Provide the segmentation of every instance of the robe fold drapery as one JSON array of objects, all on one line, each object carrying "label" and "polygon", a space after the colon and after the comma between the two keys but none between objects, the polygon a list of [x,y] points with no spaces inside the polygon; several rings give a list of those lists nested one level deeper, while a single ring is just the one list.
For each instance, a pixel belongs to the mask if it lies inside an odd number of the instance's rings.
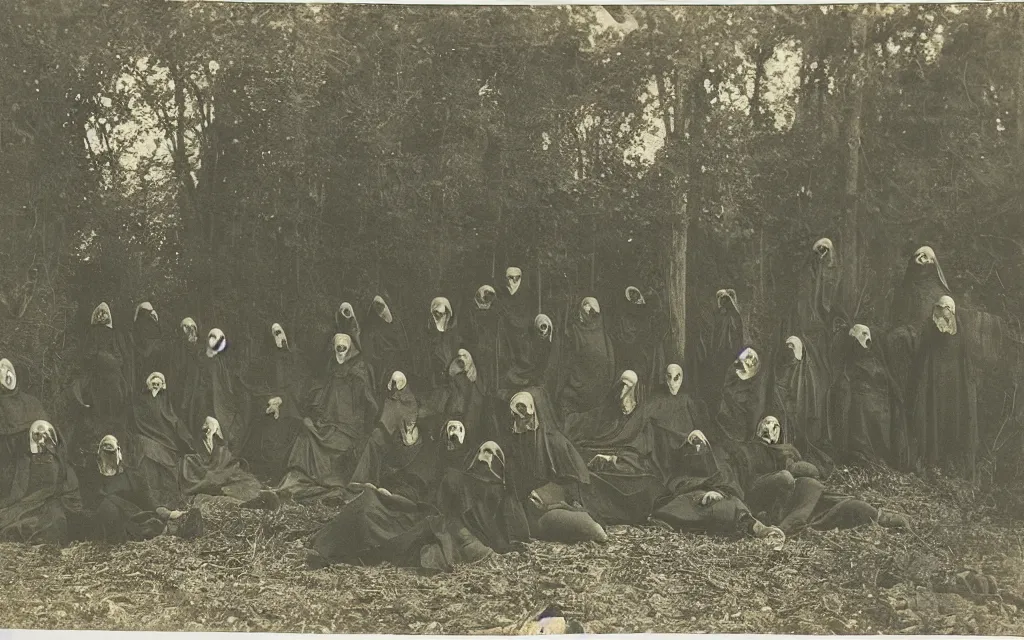
[{"label": "robe fold drapery", "polygon": [[774,365],[772,390],[764,413],[776,416],[785,427],[785,444],[792,444],[805,453],[805,457],[819,468],[824,476],[829,475],[834,465],[831,456],[827,452],[834,448],[829,433],[829,398],[830,384],[828,367],[820,351],[812,344],[803,342],[799,335],[802,346],[802,358],[796,359],[794,352],[788,348],[780,349]]},{"label": "robe fold drapery", "polygon": [[615,357],[615,365],[618,370],[631,370],[637,373],[643,388],[652,389],[662,376],[665,364],[664,344],[667,331],[661,316],[654,302],[645,300],[644,304],[637,304],[619,295],[609,332],[612,339]]},{"label": "robe fold drapery", "polygon": [[527,541],[530,536],[528,521],[522,505],[502,479],[491,474],[484,464],[477,462],[467,468],[450,467],[446,469],[439,488],[438,505],[442,512],[460,521],[478,541],[499,554],[509,551],[514,543]]},{"label": "robe fold drapery", "polygon": [[565,369],[562,373],[559,396],[559,405],[562,417],[591,410],[601,404],[608,386],[614,379],[617,373],[614,346],[605,328],[603,315],[581,317],[582,313],[578,304],[574,311],[568,314],[568,321],[564,323],[567,341],[563,344]]},{"label": "robe fold drapery", "polygon": [[707,412],[701,403],[693,398],[686,389],[680,389],[676,395],[672,395],[663,381],[644,403],[644,415],[650,428],[649,436],[651,440],[651,461],[666,485],[682,466],[682,460],[687,458],[684,452],[687,438],[692,431],[703,429],[707,422]]},{"label": "robe fold drapery", "polygon": [[917,264],[916,253],[909,257],[901,284],[894,292],[890,315],[891,326],[901,326],[910,325],[916,327],[931,321],[933,307],[941,296],[952,295],[938,261],[928,264]]},{"label": "robe fold drapery", "polygon": [[530,367],[529,343],[534,320],[537,314],[537,298],[529,286],[524,276],[515,294],[509,293],[508,288],[503,284],[496,286],[497,297],[492,306],[498,317],[498,341],[497,366],[499,381],[504,380],[510,370]]},{"label": "robe fold drapery", "polygon": [[165,389],[155,397],[149,392],[138,393],[133,403],[133,420],[126,438],[126,466],[145,483],[159,505],[172,509],[182,507],[183,499],[179,479],[181,459],[194,451],[196,441],[187,425],[179,418],[171,405],[170,399]]},{"label": "robe fold drapery", "polygon": [[536,326],[531,326],[527,338],[521,347],[518,359],[504,372],[504,376],[499,382],[499,395],[511,397],[514,393],[532,387],[543,387],[549,395],[553,395],[557,390],[559,370],[559,359],[562,342],[562,336],[552,326],[550,338],[542,336]]},{"label": "robe fold drapery", "polygon": [[212,452],[204,449],[199,452],[184,456],[181,463],[181,475],[184,492],[188,495],[226,496],[244,503],[257,497],[261,489],[261,483],[244,467],[244,461],[235,458],[221,440],[214,438]]},{"label": "robe fold drapery", "polygon": [[22,391],[18,385],[13,391],[0,387],[0,503],[11,494],[17,460],[29,457],[25,444],[29,437],[29,429],[36,420],[49,420],[47,413],[38,399]]},{"label": "robe fold drapery", "polygon": [[497,301],[493,302],[488,309],[480,309],[472,300],[468,306],[469,312],[465,315],[469,323],[467,341],[484,388],[490,390],[495,390],[502,386],[502,382],[505,372],[499,366],[498,356],[500,349],[498,341],[500,333],[499,327],[501,320],[497,307]]},{"label": "robe fold drapery", "polygon": [[718,407],[721,399],[722,381],[732,369],[732,364],[746,343],[746,337],[742,317],[730,299],[724,298],[719,304],[712,318],[709,328],[704,331],[699,348],[697,359],[700,362],[696,377],[698,394],[706,407]]},{"label": "robe fold drapery", "polygon": [[220,424],[228,448],[236,454],[240,454],[246,444],[249,434],[246,422],[245,408],[246,400],[245,388],[234,367],[234,363],[229,351],[210,357],[203,356],[199,358],[196,379],[187,391],[184,401],[186,408],[182,417],[190,431],[197,429],[208,416],[216,418]]},{"label": "robe fold drapery", "polygon": [[315,384],[308,395],[306,417],[290,451],[285,475],[277,490],[290,494],[298,501],[340,494],[347,483],[376,421],[378,409],[369,368],[359,354],[341,364],[333,362],[328,377]]},{"label": "robe fold drapery", "polygon": [[150,539],[162,534],[167,524],[156,514],[157,506],[167,506],[154,498],[149,486],[144,477],[135,474],[128,469],[111,476],[101,476],[98,483],[100,500],[92,516],[91,538],[113,544],[118,544],[128,541],[140,541]]},{"label": "robe fold drapery", "polygon": [[[43,544],[64,545],[80,535],[87,520],[82,508],[77,476],[67,459],[62,443],[55,452],[46,452],[20,457],[16,463],[11,494],[0,505],[0,540],[33,544]],[[27,435],[23,441],[27,449],[28,441]]]},{"label": "robe fold drapery", "polygon": [[775,337],[776,353],[770,354],[775,357],[784,347],[786,337],[793,335],[799,336],[805,344],[812,345],[824,354],[831,339],[834,323],[838,319],[845,319],[848,312],[845,285],[841,263],[833,248],[823,257],[812,249],[797,276],[797,287],[787,309],[783,313],[783,319]]},{"label": "robe fold drapery", "polygon": [[[153,372],[168,372],[171,365],[170,354],[168,347],[161,330],[161,326],[145,309],[140,309],[135,317],[132,329],[132,341],[134,362],[133,366],[134,378],[130,380],[132,394],[144,388],[146,378]],[[175,380],[175,385],[183,382]]]},{"label": "robe fold drapery", "polygon": [[762,364],[761,369],[752,377],[745,380],[738,377],[734,371],[730,371],[727,375],[722,388],[720,404],[712,426],[707,435],[714,442],[724,438],[735,441],[746,441],[754,436],[758,424],[765,413],[769,398],[768,377],[765,372],[766,367]]},{"label": "robe fold drapery", "polygon": [[458,354],[459,349],[469,348],[469,341],[459,319],[452,309],[452,314],[449,318],[447,329],[443,333],[437,330],[432,318],[426,331],[427,336],[423,343],[423,351],[421,357],[420,374],[418,378],[424,381],[424,393],[435,392],[446,388],[448,384],[448,377],[449,366]]},{"label": "robe fold drapery", "polygon": [[391,313],[391,323],[386,322],[379,315],[372,302],[366,314],[364,332],[362,341],[368,353],[367,358],[375,376],[375,390],[379,395],[385,387],[393,372],[397,370],[408,371],[413,367],[411,342],[404,321],[398,316],[388,294],[380,294]]}]

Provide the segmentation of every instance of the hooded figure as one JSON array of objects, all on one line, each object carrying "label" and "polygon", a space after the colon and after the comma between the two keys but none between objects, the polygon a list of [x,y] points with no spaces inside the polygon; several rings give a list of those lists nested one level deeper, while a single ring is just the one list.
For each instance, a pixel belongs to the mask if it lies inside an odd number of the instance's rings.
[{"label": "hooded figure", "polygon": [[158,314],[151,303],[147,301],[139,304],[135,310],[132,331],[132,341],[134,349],[134,360],[133,373],[137,376],[130,381],[135,389],[135,385],[140,384],[139,374],[145,375],[149,372],[156,371],[167,371],[170,364],[168,348],[163,338]]},{"label": "hooded figure", "polygon": [[644,415],[647,422],[651,441],[651,460],[666,486],[690,458],[685,457],[690,454],[686,449],[687,440],[691,433],[707,423],[707,412],[701,403],[693,398],[684,384],[682,367],[677,364],[669,364],[665,369],[660,383],[654,392],[646,399]]},{"label": "hooded figure", "polygon": [[511,266],[506,269],[504,279],[497,287],[497,300],[494,306],[499,317],[498,374],[500,378],[504,378],[509,369],[523,364],[525,353],[530,337],[530,330],[537,314],[536,299],[527,285],[521,267]]},{"label": "hooded figure", "polygon": [[739,311],[737,295],[734,289],[721,289],[716,292],[715,310],[709,323],[709,327],[704,331],[698,350],[699,365],[696,377],[699,382],[699,393],[701,398],[708,407],[718,407],[721,397],[721,381],[730,369],[735,358],[746,342],[746,335],[742,318]]},{"label": "hooded figure", "polygon": [[907,468],[907,441],[903,391],[890,370],[886,335],[874,335],[870,328],[862,324],[855,324],[850,330],[837,355],[837,374],[830,393],[828,423],[828,431],[834,451],[845,460],[861,463],[881,463],[900,468]]},{"label": "hooded figure", "polygon": [[955,302],[950,296],[942,296],[935,301],[930,319],[920,332],[910,377],[911,383],[908,393],[908,429],[911,461],[918,470],[940,466],[957,468],[972,482],[976,481],[976,457],[979,444],[977,410],[976,374],[971,354],[959,328]]},{"label": "hooded figure", "polygon": [[531,387],[543,387],[550,394],[555,392],[557,382],[558,360],[561,338],[551,318],[545,314],[538,314],[529,333],[529,339],[524,345],[518,361],[509,368],[499,386],[502,391],[501,395],[509,396],[521,390]]},{"label": "hooded figure", "polygon": [[789,427],[787,434],[793,441],[788,442],[807,454],[808,458],[827,476],[832,468],[831,460],[820,448],[830,446],[827,427],[827,413],[829,386],[828,367],[817,348],[794,335],[785,339],[785,348],[780,350],[774,365],[773,387],[767,410],[780,417]]},{"label": "hooded figure", "polygon": [[499,334],[499,325],[502,320],[498,310],[499,305],[497,292],[493,286],[487,284],[479,287],[474,294],[472,304],[468,305],[469,312],[467,316],[470,327],[469,343],[472,353],[476,354],[479,374],[486,389],[493,390],[500,386],[498,355],[500,349],[498,344]]},{"label": "hooded figure", "polygon": [[193,452],[196,442],[186,425],[177,415],[171,403],[165,376],[159,372],[152,372],[145,380],[146,389],[138,394],[133,404],[134,417],[127,441],[131,455],[128,464],[141,481],[145,483],[158,505],[170,508],[178,508],[184,504],[178,481],[179,465],[183,456]]},{"label": "hooded figure", "polygon": [[250,398],[248,423],[250,427],[250,434],[243,455],[255,475],[276,482],[283,476],[288,455],[297,435],[302,429],[302,404],[311,379],[306,359],[280,323],[273,323],[264,335],[262,355],[253,368],[257,374],[246,383]]},{"label": "hooded figure", "polygon": [[722,389],[721,400],[713,427],[710,431],[712,439],[719,442],[734,441],[746,441],[752,439],[758,423],[767,405],[768,399],[768,376],[763,372],[760,357],[752,347],[744,347],[734,360],[732,369],[727,373]]},{"label": "hooded figure", "polygon": [[392,372],[398,370],[404,370],[412,364],[411,343],[405,326],[401,318],[396,315],[390,299],[386,293],[375,295],[365,316],[363,341],[368,352],[367,357],[375,376],[375,389],[380,390],[387,384]]},{"label": "hooded figure", "polygon": [[17,373],[13,364],[6,357],[0,360],[0,503],[10,495],[15,477],[15,470],[18,460],[29,456],[24,444],[31,425],[38,420],[49,420],[47,413],[40,402],[33,396],[23,392],[19,386]]},{"label": "hooded figure", "polygon": [[187,415],[188,409],[185,402],[186,398],[186,391],[195,388],[199,377],[200,365],[205,357],[204,353],[205,349],[196,321],[190,317],[185,317],[181,322],[171,341],[169,360],[170,362],[168,374],[174,383],[170,390],[170,396],[172,403],[179,415]]},{"label": "hooded figure", "polygon": [[170,511],[154,497],[150,487],[143,477],[125,468],[120,446],[115,436],[107,435],[101,439],[97,453],[97,471],[100,477],[100,499],[92,519],[93,538],[99,541],[114,544],[146,540],[171,531],[182,537],[194,537],[202,533],[202,517],[198,509],[189,510],[187,515],[179,511]]},{"label": "hooded figure", "polygon": [[307,397],[303,427],[296,438],[289,455],[285,476],[276,490],[291,495],[297,500],[315,499],[327,495],[340,495],[348,481],[373,428],[379,412],[370,369],[350,336],[338,333],[333,340],[333,358],[327,376],[313,385]]},{"label": "hooded figure", "polygon": [[638,401],[640,383],[635,372],[626,370],[612,389],[602,406],[584,413],[569,415],[564,431],[587,461],[591,479],[590,485],[581,488],[583,506],[602,524],[642,524],[649,518],[655,501],[665,492],[659,473],[651,461],[653,446],[644,404]]},{"label": "hooded figure", "polygon": [[465,349],[460,349],[449,366],[449,388],[442,415],[449,416],[460,416],[467,426],[466,443],[467,449],[473,450],[481,443],[494,437],[493,419],[490,400],[483,387],[473,355]]},{"label": "hooded figure", "polygon": [[627,286],[618,298],[617,311],[610,330],[616,358],[616,366],[621,369],[635,370],[643,387],[653,387],[660,379],[663,371],[664,351],[663,345],[667,331],[655,302],[647,299],[636,286]]},{"label": "hooded figure", "polygon": [[916,327],[930,320],[935,302],[942,296],[952,295],[934,250],[928,246],[921,246],[909,258],[902,283],[894,292],[890,321],[893,326],[911,325]]},{"label": "hooded figure", "polygon": [[797,276],[797,284],[792,301],[785,312],[774,342],[777,350],[783,349],[783,342],[790,334],[801,337],[805,347],[809,345],[823,353],[831,342],[833,321],[846,317],[841,265],[831,239],[821,238],[813,244],[804,264]]},{"label": "hooded figure", "polygon": [[181,417],[189,424],[202,424],[208,415],[218,419],[227,447],[237,455],[244,449],[249,434],[245,418],[245,389],[238,375],[231,344],[223,331],[214,327],[208,333],[203,355],[200,359],[196,379],[186,392],[184,402],[186,409]]},{"label": "hooded figure", "polygon": [[243,462],[233,456],[227,446],[221,426],[216,418],[208,415],[201,424],[199,432],[201,445],[198,452],[184,456],[181,463],[181,475],[183,487],[187,495],[228,496],[241,504],[269,492],[261,492],[261,483],[242,466]]},{"label": "hooded figure", "polygon": [[[458,350],[468,346],[449,300],[444,297],[435,297],[430,303],[430,315],[427,328],[426,352],[424,356],[423,374],[422,378],[427,382],[428,391],[436,391],[446,388],[448,381],[448,367],[457,354]],[[435,406],[440,411],[440,403]]]},{"label": "hooded figure", "polygon": [[71,541],[74,535],[81,532],[85,523],[78,487],[77,476],[67,460],[64,441],[53,425],[44,420],[36,420],[23,435],[23,446],[29,454],[18,459],[14,473],[15,477],[11,493],[0,506],[0,540],[23,543],[64,545]]},{"label": "hooded figure", "polygon": [[609,384],[616,378],[615,354],[612,342],[606,331],[600,305],[594,297],[587,297],[582,299],[566,325],[566,367],[561,384],[559,402],[562,416],[589,411],[600,404]]}]

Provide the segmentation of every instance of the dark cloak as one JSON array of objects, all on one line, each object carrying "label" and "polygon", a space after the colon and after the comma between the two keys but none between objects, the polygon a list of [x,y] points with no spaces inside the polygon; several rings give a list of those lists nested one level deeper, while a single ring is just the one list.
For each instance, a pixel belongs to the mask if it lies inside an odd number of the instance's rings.
[{"label": "dark cloak", "polygon": [[31,425],[37,420],[50,420],[47,413],[37,398],[21,391],[20,380],[13,391],[9,391],[5,388],[0,387],[0,503],[11,493],[14,480],[14,470],[18,459],[28,456],[25,445]]},{"label": "dark cloak", "polygon": [[603,313],[585,318],[580,318],[580,305],[577,303],[566,324],[565,363],[559,399],[562,416],[588,411],[600,405],[608,386],[614,379],[617,373],[614,346],[605,329]]},{"label": "dark cloak", "polygon": [[818,348],[797,336],[803,344],[802,359],[798,361],[790,348],[784,345],[779,351],[774,364],[772,393],[765,413],[776,416],[785,427],[784,432],[786,438],[783,443],[790,444],[807,453],[807,458],[827,476],[831,472],[833,465],[831,458],[824,452],[834,444],[829,436],[828,425],[829,379],[828,368]]},{"label": "dark cloak", "polygon": [[184,419],[190,431],[194,430],[204,423],[206,417],[215,417],[220,424],[228,448],[235,452],[242,452],[249,434],[245,420],[245,389],[235,370],[231,347],[211,358],[204,354],[199,358],[197,376],[192,385],[186,392]]},{"label": "dark cloak", "polygon": [[[479,309],[472,299],[468,304],[469,311],[467,317],[470,327],[469,335],[470,351],[474,358],[482,382],[485,389],[494,390],[500,386],[498,354],[499,324],[501,320],[498,310],[498,302],[496,298],[489,309]],[[504,369],[500,375],[504,376]]]},{"label": "dark cloak", "polygon": [[652,395],[645,400],[644,414],[648,423],[651,446],[650,458],[654,467],[660,474],[663,482],[667,484],[681,469],[685,468],[685,461],[691,460],[684,451],[687,437],[693,430],[702,429],[707,422],[706,409],[683,387],[673,396],[663,381]]},{"label": "dark cloak", "polygon": [[[514,542],[524,542],[529,539],[530,531],[523,505],[517,500],[514,492],[499,478],[489,471],[485,463],[473,460],[467,468],[447,467],[440,487],[438,503],[441,512],[460,521],[478,541],[500,554],[511,550]],[[501,466],[495,461],[494,466]]]},{"label": "dark cloak", "polygon": [[783,313],[783,319],[774,340],[776,351],[772,356],[778,355],[787,337],[793,335],[800,336],[805,345],[811,344],[823,354],[831,341],[833,322],[846,317],[843,299],[841,263],[834,249],[825,257],[820,256],[812,248],[796,278],[796,289],[789,307]]},{"label": "dark cloak", "polygon": [[837,454],[846,460],[886,463],[899,468],[907,468],[907,444],[903,390],[889,369],[884,336],[874,334],[869,348],[865,350],[853,336],[847,336],[840,349],[837,362],[838,371],[829,396],[828,435]]},{"label": "dark cloak", "polygon": [[900,285],[894,292],[890,315],[890,321],[893,326],[911,325],[916,327],[931,320],[933,308],[939,298],[945,295],[952,296],[937,258],[935,264],[917,265],[913,253],[908,260],[903,279]]},{"label": "dark cloak", "polygon": [[[153,372],[168,373],[170,364],[170,355],[168,347],[162,333],[160,324],[145,310],[139,310],[132,327],[132,343],[134,350],[134,377],[131,381],[132,393],[145,387],[145,379]],[[180,384],[181,380],[174,383]]]},{"label": "dark cloak", "polygon": [[189,391],[197,387],[200,374],[200,365],[205,356],[205,350],[201,338],[195,343],[189,342],[183,331],[175,336],[173,347],[170,349],[169,364],[169,371],[162,371],[168,380],[168,390],[173,405],[177,413],[186,418],[190,417],[187,401],[189,395]]},{"label": "dark cloak", "polygon": [[[334,336],[340,333],[348,335],[352,340],[353,346],[361,352],[364,358],[369,359],[369,354],[364,348],[361,326],[355,304],[349,301],[356,298],[352,296],[345,298],[334,311],[329,330],[321,336],[313,353],[314,371],[317,376],[325,375],[329,371],[334,360]],[[352,305],[353,315],[351,319],[344,318],[340,312],[340,306],[346,302]]]},{"label": "dark cloak", "polygon": [[667,333],[665,325],[655,303],[646,296],[644,304],[636,304],[619,294],[609,332],[611,336],[616,358],[615,366],[619,370],[632,370],[637,373],[640,383],[645,388],[653,388],[663,372],[665,363],[663,344]]},{"label": "dark cloak", "polygon": [[527,348],[534,319],[537,314],[537,301],[524,273],[519,287],[514,295],[509,293],[506,280],[502,280],[495,288],[497,295],[492,307],[498,315],[498,370],[499,378],[504,378],[508,371],[514,367],[528,366],[527,355]]},{"label": "dark cloak", "polygon": [[291,492],[296,500],[310,499],[338,493],[347,483],[376,421],[379,409],[373,392],[370,370],[358,352],[341,365],[333,359],[328,377],[314,384],[307,397],[308,414],[289,454],[286,473],[277,490]]},{"label": "dark cloak", "polygon": [[742,317],[730,298],[724,297],[720,304],[716,303],[716,308],[711,320],[709,328],[704,331],[699,348],[698,359],[700,363],[696,377],[699,386],[698,390],[701,398],[707,407],[718,407],[721,399],[721,382],[732,367],[734,361],[746,343],[746,339]]},{"label": "dark cloak", "polygon": [[428,314],[427,338],[424,342],[425,352],[422,356],[421,377],[426,382],[427,390],[431,391],[446,388],[448,383],[448,370],[450,364],[456,357],[460,348],[469,348],[468,341],[458,321],[458,314],[453,306],[447,329],[443,332],[438,331],[434,322],[432,315]]},{"label": "dark cloak", "polygon": [[553,325],[551,340],[542,336],[536,326],[531,326],[528,339],[522,346],[519,359],[507,370],[500,386],[502,395],[510,397],[520,391],[532,387],[542,387],[549,393],[555,393],[557,383],[559,355],[562,339]]},{"label": "dark cloak", "polygon": [[105,476],[95,471],[99,478],[95,483],[99,490],[99,503],[92,517],[92,539],[112,544],[118,544],[128,541],[143,541],[160,535],[165,530],[165,523],[156,513],[157,506],[163,506],[153,499],[151,490],[144,477],[126,469],[112,476]]},{"label": "dark cloak", "polygon": [[[976,481],[976,460],[979,443],[977,408],[976,374],[967,341],[961,330],[955,335],[941,334],[930,319],[927,326],[921,330],[910,378],[912,382],[908,395],[908,432],[910,443],[911,459],[916,467],[952,466],[963,472],[970,481]],[[961,325],[957,316],[958,330]]]},{"label": "dark cloak", "polygon": [[485,441],[495,439],[494,424],[492,416],[492,402],[484,392],[480,380],[470,381],[464,371],[450,378],[450,389],[444,409],[443,415],[462,421],[466,429],[465,446],[474,451]]},{"label": "dark cloak", "polygon": [[404,371],[412,366],[412,355],[410,339],[403,321],[397,314],[390,298],[386,293],[380,293],[392,314],[392,323],[386,323],[378,314],[371,303],[365,317],[363,342],[367,351],[367,358],[376,376],[374,389],[378,391],[384,389],[393,372],[397,370]]},{"label": "dark cloak", "polygon": [[208,452],[204,446],[198,453],[188,454],[182,459],[181,468],[182,485],[187,495],[196,495],[227,496],[243,502],[256,498],[261,489],[261,482],[245,469],[242,461],[233,456],[220,438],[214,436],[212,452]]},{"label": "dark cloak", "polygon": [[364,448],[350,480],[349,491],[354,489],[353,485],[370,484],[417,503],[431,501],[439,481],[439,467],[445,458],[441,454],[445,446],[438,435],[425,427],[418,425],[420,438],[413,445],[405,445],[402,439],[401,427],[390,433],[383,424],[378,424]]},{"label": "dark cloak", "polygon": [[160,505],[173,509],[181,506],[183,502],[178,477],[180,462],[183,456],[193,452],[194,439],[188,426],[179,418],[171,405],[169,397],[165,389],[154,398],[150,392],[138,393],[133,406],[134,419],[128,434],[126,452],[128,456],[125,465],[146,484],[153,497]]},{"label": "dark cloak", "polygon": [[736,441],[747,441],[755,436],[757,426],[764,415],[768,400],[768,376],[765,371],[768,364],[761,360],[760,369],[751,379],[743,380],[737,376],[735,370],[731,370],[727,373],[722,390],[720,403],[713,427],[707,435],[714,441],[723,441],[723,438]]}]

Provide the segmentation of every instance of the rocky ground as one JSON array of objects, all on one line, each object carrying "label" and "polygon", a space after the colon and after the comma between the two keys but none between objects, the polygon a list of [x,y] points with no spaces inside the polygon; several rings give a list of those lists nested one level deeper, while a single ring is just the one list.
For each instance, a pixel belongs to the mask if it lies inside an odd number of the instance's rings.
[{"label": "rocky ground", "polygon": [[505,555],[437,577],[391,567],[335,567],[313,571],[305,568],[302,542],[332,515],[328,508],[288,505],[273,513],[243,511],[218,499],[203,503],[207,532],[193,542],[170,537],[116,547],[80,543],[65,549],[0,544],[0,628],[314,632],[473,633],[513,623],[537,608],[556,603],[589,632],[771,632],[811,634],[933,633],[1024,636],[1024,532],[1020,502],[1005,496],[980,495],[950,480],[924,481],[901,474],[839,470],[832,485],[913,517],[914,531],[901,532],[872,527],[842,532],[809,532],[788,541],[782,551],[773,551],[759,542],[674,533],[653,527],[613,527],[608,543],[569,546],[534,541],[526,552]]}]

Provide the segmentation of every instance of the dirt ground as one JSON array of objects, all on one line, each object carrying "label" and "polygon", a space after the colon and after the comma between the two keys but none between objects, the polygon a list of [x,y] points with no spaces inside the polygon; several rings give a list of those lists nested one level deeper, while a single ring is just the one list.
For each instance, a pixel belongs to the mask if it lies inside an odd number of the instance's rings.
[{"label": "dirt ground", "polygon": [[[809,532],[789,540],[782,551],[773,551],[756,541],[674,533],[653,527],[613,527],[607,544],[566,545],[532,542],[527,552],[497,556],[446,575],[430,576],[399,568],[339,566],[313,571],[304,567],[303,541],[332,515],[326,508],[289,505],[274,513],[248,512],[216,499],[203,504],[207,532],[193,542],[170,537],[115,547],[79,543],[66,549],[0,544],[0,628],[221,631],[431,633],[467,634],[512,623],[539,607],[555,603],[590,632],[766,632],[816,634],[930,633],[1024,635],[1024,535],[1018,503],[977,496],[956,483],[941,479],[928,482],[895,473],[838,470],[832,486],[913,517],[914,530],[906,533],[873,527],[841,532]],[[998,595],[971,594],[956,575],[966,571],[990,574],[998,581]]]}]

